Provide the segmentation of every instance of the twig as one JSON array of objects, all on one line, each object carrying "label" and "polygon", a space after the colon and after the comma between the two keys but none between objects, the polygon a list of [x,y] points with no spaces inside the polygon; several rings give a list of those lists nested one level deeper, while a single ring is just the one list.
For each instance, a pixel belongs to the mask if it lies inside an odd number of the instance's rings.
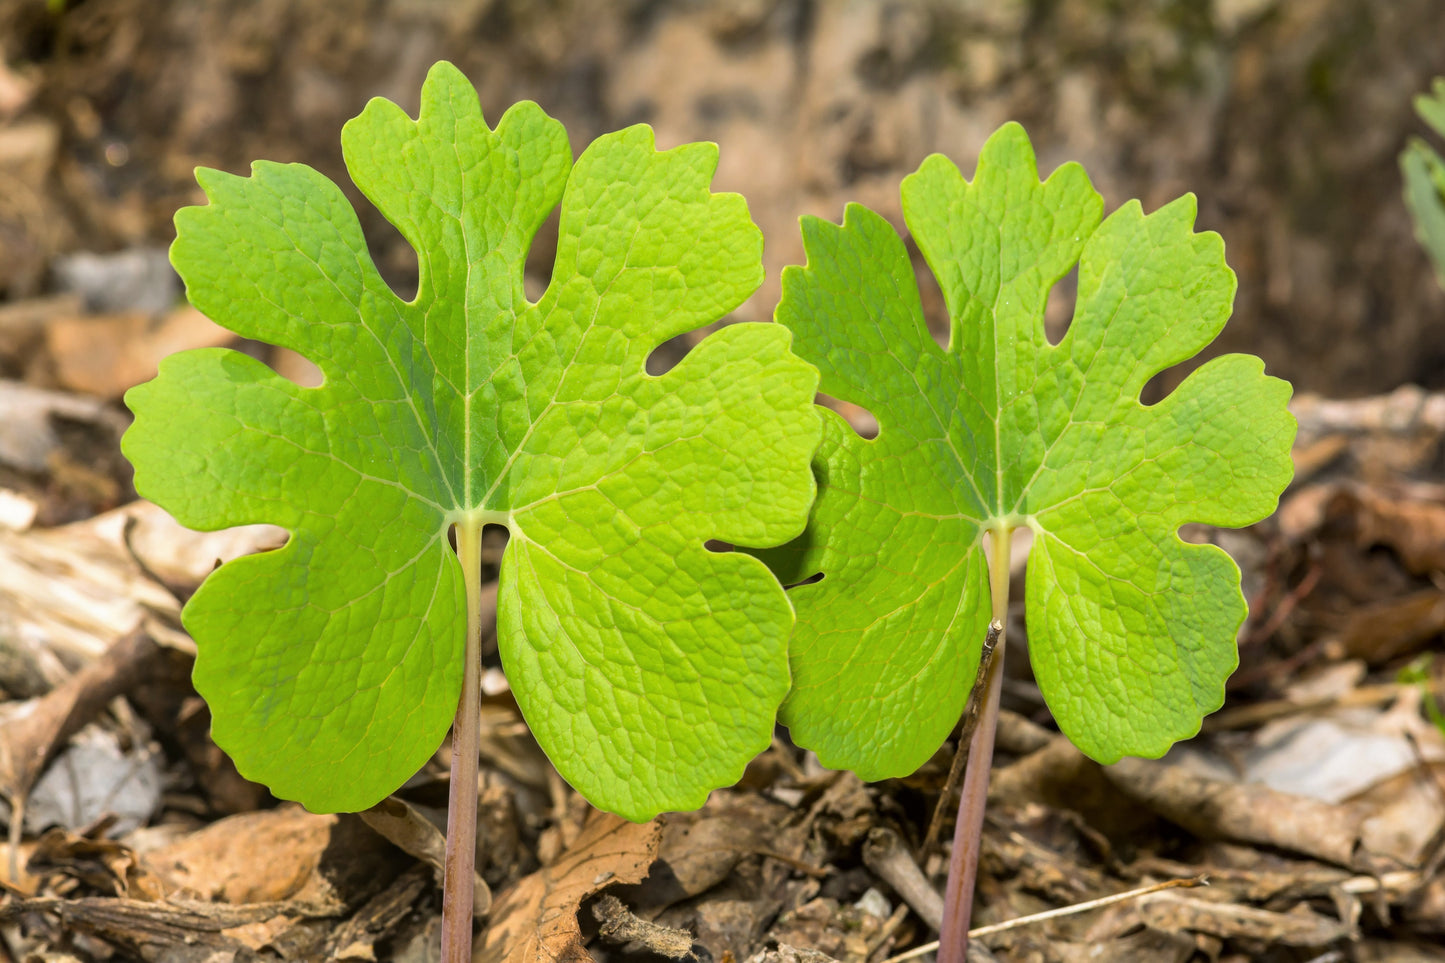
[{"label": "twig", "polygon": [[614,895],[604,894],[593,907],[593,914],[599,925],[598,935],[604,941],[621,946],[633,941],[653,953],[672,959],[683,959],[691,956],[694,938],[688,931],[640,919]]},{"label": "twig", "polygon": [[1247,645],[1256,645],[1265,642],[1274,635],[1294,611],[1298,604],[1314,590],[1322,576],[1324,569],[1318,562],[1314,562],[1300,583],[1287,593],[1273,611],[1265,623],[1249,635]]},{"label": "twig", "polygon": [[948,775],[937,802],[919,853],[920,860],[925,860],[937,844],[943,822],[950,804],[955,798],[963,777],[968,756],[968,747],[978,723],[985,685],[1004,623],[996,619],[990,623],[984,642],[973,688],[962,722],[955,752]]},{"label": "twig", "polygon": [[[999,923],[976,928],[969,931],[969,938],[975,938],[1053,919],[1080,913],[1174,888],[1191,888],[1209,884],[1206,876],[1200,875],[1192,878],[1176,879],[1068,906],[1036,913]],[[915,948],[887,959],[882,963],[900,963],[936,951],[940,944],[936,941]]]},{"label": "twig", "polygon": [[1021,926],[1076,914],[1161,891],[1177,888],[1191,888],[1208,885],[1208,876],[1201,875],[1191,878],[1170,880],[1147,887],[1099,898],[1070,906],[1041,912],[1012,920],[977,928],[971,931],[970,936],[983,936],[1005,931]]},{"label": "twig", "polygon": [[910,909],[907,904],[901,902],[892,912],[881,928],[875,939],[871,941],[867,947],[867,954],[866,959],[872,963],[881,963],[881,954],[891,947],[894,937]]},{"label": "twig", "polygon": [[[802,874],[818,880],[827,878],[833,874],[834,870],[827,867],[815,866],[801,859],[784,854],[772,849],[753,847],[744,850],[749,853],[779,862]],[[691,850],[696,853],[701,850]]]},{"label": "twig", "polygon": [[893,830],[878,826],[869,832],[862,850],[863,863],[880,879],[887,884],[936,932],[940,930],[943,916],[943,901],[911,856],[899,835]]},{"label": "twig", "polygon": [[1275,699],[1221,711],[1206,718],[1203,724],[1203,731],[1210,732],[1247,728],[1285,717],[1327,709],[1381,705],[1392,701],[1411,684],[1394,682],[1360,686],[1342,693],[1302,700]]},{"label": "twig", "polygon": [[1419,871],[1402,870],[1375,876],[1355,876],[1338,883],[1338,889],[1348,894],[1357,895],[1386,891],[1408,892],[1418,888],[1429,878]]}]

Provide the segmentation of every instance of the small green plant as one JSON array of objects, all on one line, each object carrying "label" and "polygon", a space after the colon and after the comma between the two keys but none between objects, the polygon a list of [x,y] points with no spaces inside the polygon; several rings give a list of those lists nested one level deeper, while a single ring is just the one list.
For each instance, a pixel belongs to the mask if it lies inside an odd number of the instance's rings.
[{"label": "small green plant", "polygon": [[[342,130],[346,163],[358,187],[404,235],[419,255],[420,289],[410,302],[392,292],[373,268],[356,215],[335,185],[310,167],[257,162],[250,177],[198,170],[210,204],[179,211],[172,259],[196,308],[240,335],[295,349],[320,366],[325,384],[304,389],[235,350],[191,350],[166,359],[157,378],[125,396],[137,419],[122,441],[140,492],[195,529],[268,521],[291,531],[285,548],[222,565],[185,606],[183,621],[199,645],[194,682],[212,708],[214,736],[245,775],[318,812],[365,809],[396,789],[433,754],[456,717],[449,851],[469,861],[476,803],[480,537],[486,523],[510,529],[499,589],[498,637],[504,669],[530,727],[563,776],[597,805],[639,821],[665,810],[696,808],[768,744],[789,680],[786,645],[794,617],[784,590],[756,557],[708,550],[709,538],[750,546],[778,545],[802,531],[815,490],[809,464],[821,428],[813,404],[817,372],[789,352],[790,333],[778,324],[737,324],[712,334],[666,375],[647,375],[645,359],[663,341],[721,318],[761,284],[761,236],[739,195],[710,193],[717,148],[697,143],[658,153],[645,126],[598,138],[574,164],[563,127],[531,102],[517,105],[489,130],[469,81],[445,62],[430,71],[415,122],[389,101],[375,100]],[[469,959],[472,866],[448,862],[446,959]],[[559,243],[549,288],[536,304],[523,294],[523,263],[536,230],[560,203]]]},{"label": "small green plant", "polygon": [[1436,678],[1439,674],[1435,654],[1427,652],[1417,657],[1396,673],[1396,680],[1399,684],[1416,686],[1420,690],[1422,705],[1426,718],[1445,734],[1445,715],[1435,694]]},{"label": "small green plant", "polygon": [[[870,780],[909,773],[937,749],[965,709],[990,620],[1007,609],[1009,534],[1026,526],[1035,534],[1028,575],[1031,656],[1041,687],[1064,732],[1098,759],[1160,753],[1219,705],[1244,611],[1237,570],[1218,548],[1184,544],[1176,532],[1187,521],[1243,526],[1271,511],[1290,474],[1289,385],[1263,375],[1258,358],[1231,356],[1209,362],[1162,403],[1143,407],[1138,393],[1156,372],[1196,355],[1227,320],[1234,282],[1215,234],[1194,234],[1192,197],[1145,216],[1136,203],[1101,221],[1102,202],[1076,164],[1040,183],[1027,137],[1008,124],[985,146],[973,184],[935,155],[903,183],[905,218],[935,273],[952,314],[952,343],[938,348],[923,322],[916,280],[899,236],[877,215],[851,204],[841,226],[803,220],[808,266],[785,271],[779,325],[735,325],[706,337],[674,370],[649,376],[646,358],[666,338],[712,323],[757,289],[762,239],[738,196],[710,193],[716,149],[698,143],[659,153],[641,127],[598,138],[574,163],[563,128],[533,103],[508,110],[494,130],[482,121],[475,90],[447,63],[428,75],[417,120],[376,99],[342,131],[346,163],[357,185],[417,250],[421,280],[410,301],[389,290],[371,263],[354,211],[338,188],[309,167],[257,162],[249,178],[198,171],[210,204],[178,212],[173,258],[191,301],[240,335],[297,350],[321,367],[320,388],[301,388],[248,356],[220,349],[181,353],[126,396],[137,417],[123,444],[140,490],[188,525],[207,529],[264,521],[288,528],[286,547],[221,567],[185,607],[198,647],[196,686],[212,707],[216,739],[246,775],[323,812],[367,808],[403,783],[454,729],[443,960],[468,960],[475,812],[480,538],[486,524],[511,531],[501,571],[497,636],[506,673],[530,727],[561,773],[594,804],[640,821],[666,809],[694,808],[711,789],[733,782],[770,739],[779,706],[798,743]],[[959,818],[949,895],[949,927],[965,930],[981,803]],[[551,281],[538,303],[526,299],[521,272],[533,235],[560,204],[559,248]],[[988,672],[964,798],[982,799],[998,696],[1002,640]],[[1079,304],[1068,333],[1049,345],[1041,321],[1049,288],[1079,263]],[[813,404],[821,367],[822,390],[872,410],[880,436],[866,441]],[[749,549],[719,554],[710,538]]]},{"label": "small green plant", "polygon": [[[1421,138],[1413,138],[1399,158],[1405,185],[1405,200],[1415,222],[1417,236],[1431,257],[1441,286],[1445,288],[1445,160]],[[1415,110],[1423,121],[1441,138],[1445,138],[1445,78],[1436,78],[1430,93],[1417,95],[1414,101]]]},{"label": "small green plant", "polygon": [[[1230,313],[1235,284],[1217,234],[1195,234],[1192,195],[1147,215],[1132,201],[1101,222],[1102,202],[1080,166],[1068,163],[1042,183],[1023,128],[1010,123],[987,141],[972,184],[945,158],[934,154],[901,185],[906,223],[941,286],[951,319],[950,344],[940,349],[926,326],[905,243],[881,216],[849,204],[841,226],[805,217],[806,267],[785,269],[777,319],[794,331],[796,350],[822,370],[820,391],[868,409],[880,425],[876,439],[864,439],[830,411],[815,464],[820,490],[808,529],[798,541],[762,554],[791,590],[798,617],[792,644],[793,687],[780,713],[795,739],[831,767],[852,769],[868,780],[909,774],[935,752],[959,719],[973,684],[988,624],[1006,618],[1011,533],[1024,526],[1034,533],[1025,586],[1030,659],[1040,688],[1060,727],[1084,752],[1105,763],[1127,755],[1158,756],[1222,704],[1225,680],[1237,665],[1236,632],[1246,613],[1236,566],[1217,546],[1185,544],[1177,534],[1186,521],[1241,527],[1269,515],[1292,474],[1289,384],[1263,375],[1260,359],[1235,354],[1208,361],[1157,406],[1140,404],[1140,392],[1155,374],[1196,354],[1216,337]],[[962,852],[976,854],[1004,645],[999,641],[987,678],[963,799],[974,808],[958,821],[942,956],[961,961],[971,892],[959,892]],[[1077,264],[1079,293],[1072,323],[1058,345],[1046,340],[1043,319],[1048,291]]]}]

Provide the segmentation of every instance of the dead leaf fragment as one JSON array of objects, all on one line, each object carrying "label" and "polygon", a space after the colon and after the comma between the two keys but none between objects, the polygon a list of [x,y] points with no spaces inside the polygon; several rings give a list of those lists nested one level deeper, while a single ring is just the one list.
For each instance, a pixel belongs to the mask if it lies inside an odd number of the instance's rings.
[{"label": "dead leaf fragment", "polygon": [[1350,517],[1354,524],[1358,543],[1362,546],[1385,545],[1397,553],[1406,569],[1416,574],[1445,571],[1445,491],[1438,486],[1416,486],[1400,491],[1356,485],[1341,490],[1325,509],[1326,518]]},{"label": "dead leaf fragment", "polygon": [[1124,793],[1173,822],[1206,839],[1224,839],[1273,846],[1342,866],[1354,867],[1367,855],[1358,851],[1364,821],[1372,814],[1364,807],[1346,804],[1334,805],[1269,789],[1258,784],[1240,784],[1198,776],[1166,763],[1127,758],[1103,769],[1108,780]]},{"label": "dead leaf fragment", "polygon": [[189,898],[233,904],[284,903],[291,915],[342,915],[386,886],[402,870],[405,860],[354,816],[312,814],[291,803],[274,809],[240,814],[217,821],[198,831],[143,855],[143,864],[165,883],[171,893]]},{"label": "dead leaf fragment", "polygon": [[168,586],[193,591],[218,565],[249,554],[280,548],[290,536],[285,529],[270,524],[256,524],[233,527],[211,532],[199,532],[183,527],[155,503],[138,500],[111,514],[121,517],[121,521],[105,529],[105,534],[114,533],[134,555],[134,559],[149,572]]},{"label": "dead leaf fragment", "polygon": [[159,360],[180,350],[228,345],[236,336],[188,305],[172,310],[157,324],[147,312],[138,311],[101,315],[89,315],[53,320],[46,328],[47,347],[55,365],[55,377],[64,388],[86,395],[118,400],[130,387],[155,377]]},{"label": "dead leaf fragment", "polygon": [[135,744],[95,725],[78,732],[46,768],[31,790],[25,813],[26,829],[37,833],[54,826],[75,830],[86,827],[105,817],[113,822],[111,832],[118,836],[149,823],[161,808],[163,776],[161,754],[154,745]]},{"label": "dead leaf fragment", "polygon": [[[180,605],[174,596],[144,572],[124,542],[132,505],[82,522],[52,529],[12,532],[0,529],[0,623],[12,623],[15,632],[50,651],[61,664],[73,668],[105,655],[119,631],[143,622],[158,643],[194,652],[190,638],[166,625],[178,625]],[[64,674],[49,681],[62,682]]]},{"label": "dead leaf fragment", "polygon": [[44,389],[9,381],[0,381],[0,465],[35,475],[44,474],[53,455],[63,447],[55,426],[62,421],[93,425],[118,440],[128,420],[95,399]]},{"label": "dead leaf fragment", "polygon": [[1348,656],[1362,659],[1376,667],[1421,650],[1431,639],[1445,631],[1445,591],[1432,587],[1405,596],[1356,607],[1348,613],[1338,631],[1338,638],[1343,652]]},{"label": "dead leaf fragment", "polygon": [[[446,847],[446,835],[413,807],[390,795],[370,808],[357,814],[370,828],[404,852],[424,862],[433,869],[439,883],[444,880]],[[478,919],[485,918],[491,909],[492,894],[485,880],[477,873],[474,883],[473,915]]]},{"label": "dead leaf fragment", "polygon": [[634,884],[644,879],[657,854],[662,832],[661,820],[638,825],[611,814],[593,812],[577,840],[552,864],[520,880],[498,896],[484,940],[473,956],[475,963],[591,963],[592,959],[582,944],[578,913],[581,903],[612,884]]},{"label": "dead leaf fragment", "polygon": [[240,906],[178,900],[155,902],[105,897],[90,897],[77,899],[47,898],[15,900],[0,904],[0,922],[8,922],[36,912],[56,916],[67,931],[81,930],[127,949],[145,959],[187,960],[215,958],[203,953],[191,956],[176,952],[190,947],[223,951],[259,947],[256,937],[258,928],[273,934],[297,922],[274,905]]},{"label": "dead leaf fragment", "polygon": [[322,958],[330,960],[378,960],[375,944],[391,936],[403,919],[414,910],[417,900],[426,891],[428,870],[422,866],[417,866],[398,877],[388,888],[365,903],[353,916],[334,931],[328,939],[326,952]]},{"label": "dead leaf fragment", "polygon": [[7,715],[0,744],[0,794],[14,801],[25,797],[57,750],[114,697],[129,691],[140,684],[175,672],[177,665],[144,628],[138,628],[115,642],[101,658],[44,697],[12,707]]},{"label": "dead leaf fragment", "polygon": [[1324,946],[1352,936],[1351,929],[1345,924],[1313,912],[1301,906],[1288,913],[1279,913],[1231,903],[1216,902],[1174,893],[1163,893],[1140,900],[1137,911],[1148,926],[1168,932],[1200,932],[1221,938],[1258,940],[1267,944],[1312,947]]},{"label": "dead leaf fragment", "polygon": [[91,888],[116,895],[147,901],[159,900],[163,895],[163,888],[158,880],[141,866],[134,850],[125,844],[106,837],[115,820],[105,819],[84,833],[76,833],[57,828],[49,830],[38,840],[26,865],[27,874],[40,875],[60,874],[80,882]]}]

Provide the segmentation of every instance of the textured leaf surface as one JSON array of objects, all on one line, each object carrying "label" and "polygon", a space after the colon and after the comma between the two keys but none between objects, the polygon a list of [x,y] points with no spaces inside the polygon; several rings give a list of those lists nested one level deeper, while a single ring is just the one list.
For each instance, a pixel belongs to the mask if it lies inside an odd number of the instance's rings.
[{"label": "textured leaf surface", "polygon": [[[778,325],[733,325],[710,336],[664,377],[646,375],[645,358],[662,341],[720,318],[761,283],[761,238],[740,196],[709,193],[717,148],[697,143],[658,153],[645,126],[601,137],[574,164],[563,127],[530,102],[517,105],[489,130],[469,82],[447,63],[429,74],[418,121],[379,99],[343,129],[343,149],[353,180],[419,253],[420,285],[414,301],[400,300],[374,270],[355,214],[336,186],[309,167],[257,162],[249,178],[199,170],[209,205],[181,210],[172,258],[198,308],[240,335],[296,349],[322,368],[324,386],[302,389],[239,352],[205,349],[168,358],[158,378],[126,396],[138,419],[123,441],[141,491],[192,527],[211,529],[264,520],[292,531],[284,549],[227,564],[208,579],[183,614],[201,649],[194,679],[213,709],[215,737],[247,775],[316,810],[362,809],[397,787],[436,750],[457,708],[465,627],[462,573],[447,534],[462,519],[509,526],[499,594],[499,640],[504,666],[529,724],[564,776],[598,805],[633,818],[699,805],[709,789],[732,782],[770,739],[775,711],[789,684],[785,647],[793,618],[787,598],[756,558],[705,550],[710,537],[747,545],[779,544],[801,532],[814,489],[807,463],[818,438],[814,370],[789,353],[790,333]],[[560,202],[560,238],[551,285],[537,304],[526,299],[521,274],[533,233]]]},{"label": "textured leaf surface", "polygon": [[[906,774],[928,759],[958,720],[973,679],[991,608],[982,534],[1025,525],[1035,533],[1026,586],[1030,654],[1040,687],[1064,732],[1097,760],[1161,753],[1222,703],[1224,680],[1236,664],[1235,633],[1246,611],[1233,562],[1216,547],[1184,544],[1176,532],[1187,521],[1239,526],[1268,515],[1291,474],[1289,385],[1265,376],[1257,358],[1228,355],[1205,364],[1156,407],[1141,406],[1139,392],[1154,374],[1201,351],[1229,316],[1234,287],[1218,235],[1193,233],[1194,200],[1187,195],[1147,217],[1133,201],[1101,222],[1102,202],[1078,165],[1065,165],[1042,184],[1023,128],[1008,124],[989,140],[972,184],[944,157],[933,155],[902,184],[906,223],[944,291],[952,328],[949,348],[940,348],[927,331],[907,250],[889,224],[866,208],[849,205],[842,225],[804,218],[807,267],[786,269],[778,319],[794,330],[797,351],[822,369],[821,391],[871,410],[881,426],[877,439],[863,440],[830,411],[815,466],[821,490],[806,534],[783,549],[763,554],[788,584],[821,572],[823,579],[791,590],[798,616],[792,652],[795,687],[782,710],[795,738],[832,767],[853,769],[868,780]],[[1078,262],[1080,275],[1076,315],[1059,345],[1047,342],[1042,321],[1048,291]]]}]

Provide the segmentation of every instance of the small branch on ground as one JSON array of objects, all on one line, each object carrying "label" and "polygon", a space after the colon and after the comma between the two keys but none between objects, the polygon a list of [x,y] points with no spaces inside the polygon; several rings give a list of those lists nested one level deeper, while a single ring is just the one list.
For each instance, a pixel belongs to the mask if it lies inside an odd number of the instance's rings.
[{"label": "small branch on ground", "polygon": [[887,884],[936,932],[941,928],[944,908],[942,899],[912,857],[903,841],[895,831],[881,826],[869,831],[862,852],[863,863],[880,879]]},{"label": "small branch on ground", "polygon": [[649,951],[671,959],[683,959],[691,954],[694,941],[692,934],[684,930],[647,921],[638,917],[614,895],[604,894],[592,908],[593,915],[600,925],[598,934],[601,939],[617,946],[635,942]]},{"label": "small branch on ground", "polygon": [[[1036,923],[1089,911],[1133,899],[1176,888],[1190,888],[1208,885],[1208,878],[1202,875],[1190,878],[1171,880],[1072,905],[1028,915],[1004,922],[975,928],[968,933],[970,938],[985,936]],[[901,963],[937,951],[941,944],[936,941],[915,948],[887,959],[882,963]]]}]

